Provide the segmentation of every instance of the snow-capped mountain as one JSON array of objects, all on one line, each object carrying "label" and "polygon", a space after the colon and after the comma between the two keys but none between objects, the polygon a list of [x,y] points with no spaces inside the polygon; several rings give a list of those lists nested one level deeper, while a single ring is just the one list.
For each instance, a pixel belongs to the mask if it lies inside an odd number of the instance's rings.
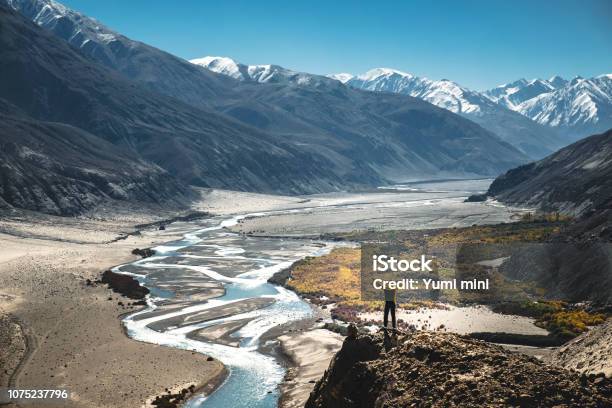
[{"label": "snow-capped mountain", "polygon": [[[498,107],[487,98],[477,92],[472,91],[446,79],[434,81],[397,70],[386,68],[375,68],[362,75],[356,76],[342,82],[352,87],[372,91],[378,91],[404,94],[423,99],[435,105],[459,114],[465,114],[480,115],[492,109],[497,111]],[[344,79],[349,78],[344,75]]]},{"label": "snow-capped mountain", "polygon": [[562,133],[575,140],[581,137],[604,131],[612,127],[612,73],[588,79],[577,77],[569,81],[557,76],[553,77],[548,80],[535,79],[530,81],[523,79],[486,91],[484,94],[492,100],[517,112],[541,124],[558,129]]},{"label": "snow-capped mountain", "polygon": [[245,80],[249,77],[246,66],[236,63],[233,59],[225,57],[216,57],[208,56],[206,57],[190,60],[189,62],[203,67],[209,70],[240,80]]},{"label": "snow-capped mountain", "polygon": [[560,138],[549,128],[541,126],[492,100],[482,93],[465,88],[454,82],[446,79],[438,80],[432,80],[389,68],[376,68],[356,77],[350,74],[334,74],[327,76],[354,88],[372,91],[397,93],[408,95],[422,99],[435,105],[466,117],[474,121],[520,149],[526,154],[533,158],[540,158],[566,144],[564,140]]},{"label": "snow-capped mountain", "polygon": [[576,78],[571,81],[565,86],[548,93],[543,93],[522,103],[517,107],[517,111],[539,123],[561,129],[568,134],[573,134],[578,137],[601,132],[612,128],[612,73],[588,79]]},{"label": "snow-capped mountain", "polygon": [[252,81],[262,83],[290,83],[300,85],[319,85],[323,83],[333,84],[334,82],[323,76],[295,71],[276,65],[271,64],[255,65],[245,65],[227,57],[206,56],[202,58],[192,59],[190,62],[214,72],[228,76],[243,81]]},{"label": "snow-capped mountain", "polygon": [[485,95],[495,102],[516,111],[518,105],[543,93],[548,93],[566,85],[568,81],[558,76],[554,76],[548,80],[536,79],[529,81],[522,78],[509,84],[505,84],[490,90],[484,92]]},{"label": "snow-capped mountain", "polygon": [[331,74],[327,76],[330,78],[339,81],[344,84],[353,78],[355,77],[351,74],[347,73],[339,73],[337,74]]},{"label": "snow-capped mountain", "polygon": [[[90,50],[98,45],[103,45],[107,46],[114,42],[118,41],[122,36],[112,31],[100,23],[64,6],[64,5],[52,0],[5,0],[8,5],[22,14],[29,18],[37,24],[53,31],[57,34],[62,34],[64,38],[68,40],[70,44],[85,51]],[[103,47],[98,47],[99,58],[105,60],[109,63],[113,58],[113,54]]]}]

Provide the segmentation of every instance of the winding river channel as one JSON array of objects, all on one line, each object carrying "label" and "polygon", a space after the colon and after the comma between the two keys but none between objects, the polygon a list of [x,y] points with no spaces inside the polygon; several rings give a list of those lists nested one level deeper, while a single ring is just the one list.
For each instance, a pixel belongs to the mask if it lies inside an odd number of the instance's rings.
[{"label": "winding river channel", "polygon": [[197,397],[189,401],[188,407],[275,407],[278,400],[278,386],[284,375],[284,370],[274,357],[259,352],[261,336],[273,327],[309,317],[312,313],[311,307],[293,292],[266,282],[274,273],[288,267],[297,260],[309,255],[321,255],[330,249],[330,245],[312,240],[304,240],[249,237],[224,230],[236,223],[244,216],[216,217],[205,221],[207,225],[196,231],[185,233],[184,239],[154,248],[157,255],[129,264],[116,267],[114,271],[133,275],[151,290],[147,309],[129,316],[123,321],[129,336],[137,340],[201,352],[222,361],[230,371],[230,375],[218,390],[208,397]]}]

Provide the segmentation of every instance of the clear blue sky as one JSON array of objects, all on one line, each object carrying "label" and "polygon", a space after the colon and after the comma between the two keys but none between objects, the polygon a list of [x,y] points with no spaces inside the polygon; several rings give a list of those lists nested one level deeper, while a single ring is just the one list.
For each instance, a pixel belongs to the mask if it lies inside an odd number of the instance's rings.
[{"label": "clear blue sky", "polygon": [[612,1],[605,0],[487,1],[407,1],[387,2],[311,1],[298,3],[293,1],[191,0],[170,1],[144,0],[59,0],[64,4],[97,19],[114,30],[187,59],[209,55],[228,56],[247,64],[275,63],[292,69],[321,74],[342,72],[361,73],[375,67],[390,67],[435,79],[448,78],[475,89],[484,89],[519,78],[549,77],[556,73],[566,77],[581,75],[586,77],[612,72]]}]

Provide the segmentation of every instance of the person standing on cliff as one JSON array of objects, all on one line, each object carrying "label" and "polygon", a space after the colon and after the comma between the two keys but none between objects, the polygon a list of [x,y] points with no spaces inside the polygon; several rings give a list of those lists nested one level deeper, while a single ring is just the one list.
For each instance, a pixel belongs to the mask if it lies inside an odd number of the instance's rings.
[{"label": "person standing on cliff", "polygon": [[388,317],[389,313],[391,314],[392,326],[393,330],[396,330],[396,289],[384,289],[385,299],[385,303],[383,325],[384,330],[387,330],[388,321]]}]

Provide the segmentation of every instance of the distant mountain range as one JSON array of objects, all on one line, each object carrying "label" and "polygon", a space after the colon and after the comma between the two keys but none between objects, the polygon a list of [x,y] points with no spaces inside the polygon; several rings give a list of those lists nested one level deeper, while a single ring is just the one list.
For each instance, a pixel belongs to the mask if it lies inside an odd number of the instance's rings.
[{"label": "distant mountain range", "polygon": [[[337,74],[327,76],[355,89],[402,94],[418,98],[465,117],[477,123],[486,129],[491,131],[507,142],[511,144],[532,159],[540,159],[576,139],[558,132],[553,126],[542,125],[494,100],[486,94],[467,89],[450,80],[433,81],[396,70],[384,68],[377,68],[359,76],[348,74]],[[277,65],[245,65],[226,57],[208,57],[190,60],[194,64],[241,81],[265,83],[284,83],[307,84],[319,86],[329,85],[322,76],[290,70]]]},{"label": "distant mountain range", "polygon": [[400,93],[423,99],[435,105],[449,110],[472,120],[498,135],[503,139],[512,144],[533,159],[540,158],[567,144],[568,140],[558,134],[552,129],[540,125],[509,109],[496,103],[483,94],[463,87],[452,81],[445,79],[434,81],[397,70],[378,68],[358,76],[351,76],[344,74],[330,76],[352,87],[373,91]]},{"label": "distant mountain range", "polygon": [[[507,141],[524,148],[525,153],[534,148],[533,140],[539,140],[542,146],[555,150],[570,141],[574,141],[585,136],[612,128],[612,73],[588,79],[577,77],[569,81],[556,75],[548,80],[536,79],[529,81],[522,79],[482,92],[473,91],[448,80],[433,81],[396,70],[381,68],[377,68],[359,76],[343,73],[328,76],[351,86],[362,89],[406,94],[423,99],[474,120],[482,126],[497,133]],[[529,119],[554,131],[556,136],[508,114],[508,110],[514,111]],[[506,119],[502,126],[498,126],[501,117]],[[538,157],[538,151],[531,157]],[[517,121],[519,125],[513,126]]]},{"label": "distant mountain range", "polygon": [[517,112],[543,125],[550,126],[575,139],[612,128],[612,74],[607,74],[588,79],[577,77],[569,81],[557,76],[547,80],[536,79],[529,82],[523,79],[495,88],[484,93],[490,99]]},{"label": "distant mountain range", "polygon": [[541,94],[545,93],[549,93],[557,89],[562,88],[567,85],[568,81],[558,76],[554,76],[548,80],[536,79],[529,81],[525,79],[521,79],[483,92],[488,98],[510,109],[517,111],[520,104]]},{"label": "distant mountain range", "polygon": [[[4,202],[14,206],[63,214],[74,213],[91,206],[104,195],[116,199],[147,199],[126,186],[141,185],[154,192],[149,199],[162,199],[173,192],[185,194],[187,185],[290,194],[320,192],[365,187],[416,178],[490,176],[529,160],[524,154],[469,120],[410,96],[360,91],[323,76],[299,75],[291,80],[271,80],[277,70],[256,69],[252,76],[258,80],[241,81],[211,71],[111,31],[98,22],[50,0],[0,0],[0,111],[7,119],[0,134],[0,143],[7,147],[20,126],[40,127],[37,139],[22,139],[28,154],[12,154],[12,165],[3,167],[0,189]],[[72,204],[55,203],[55,207],[37,204],[63,195],[49,191],[47,184],[56,179],[45,177],[45,167],[23,166],[27,159],[44,155],[54,164],[54,171],[66,175],[56,186]],[[86,167],[92,171],[66,171],[60,166],[85,147],[74,139],[80,136],[92,139],[91,146],[99,146]],[[76,192],[67,188],[74,183],[88,186],[89,200],[72,200]],[[92,188],[88,176],[97,171],[105,188]],[[61,139],[44,136],[58,126],[69,135]],[[114,167],[100,162],[114,156],[123,163]],[[21,194],[33,180],[42,181],[27,194]],[[170,180],[156,190],[156,178]],[[131,171],[126,167],[130,161],[142,171]],[[26,172],[28,177],[18,177],[19,172]]]}]

